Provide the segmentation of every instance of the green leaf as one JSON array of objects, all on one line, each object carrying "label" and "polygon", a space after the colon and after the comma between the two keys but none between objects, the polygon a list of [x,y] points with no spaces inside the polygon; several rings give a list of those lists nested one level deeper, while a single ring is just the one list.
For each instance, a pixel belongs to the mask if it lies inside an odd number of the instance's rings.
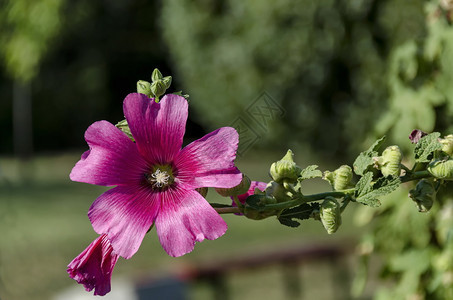
[{"label": "green leaf", "polygon": [[423,137],[419,140],[414,149],[415,158],[417,162],[423,163],[424,162],[428,162],[431,160],[433,152],[442,148],[442,145],[439,143],[438,138],[440,137],[440,133],[436,132],[434,132]]},{"label": "green leaf", "polygon": [[314,210],[319,210],[319,203],[315,203],[307,204],[309,203],[305,203],[301,205],[296,207],[283,210],[281,214],[278,217],[279,222],[284,225],[291,227],[296,227],[300,226],[300,223],[294,219],[304,220],[305,219],[309,219],[311,215]]},{"label": "green leaf", "polygon": [[308,166],[301,171],[300,176],[298,179],[298,181],[300,181],[313,178],[322,177],[322,172],[319,170],[317,170],[318,166],[316,165],[312,165]]},{"label": "green leaf", "polygon": [[372,173],[368,172],[360,179],[356,186],[356,201],[361,203],[372,207],[376,207],[380,206],[380,202],[377,198],[388,194],[392,192],[399,187],[401,182],[399,176],[393,176],[381,177],[372,185]]},{"label": "green leaf", "polygon": [[362,176],[366,173],[367,169],[368,169],[374,164],[373,157],[378,156],[378,152],[377,151],[385,140],[385,136],[383,136],[374,143],[368,150],[361,152],[354,162],[353,165],[354,172],[358,175]]}]

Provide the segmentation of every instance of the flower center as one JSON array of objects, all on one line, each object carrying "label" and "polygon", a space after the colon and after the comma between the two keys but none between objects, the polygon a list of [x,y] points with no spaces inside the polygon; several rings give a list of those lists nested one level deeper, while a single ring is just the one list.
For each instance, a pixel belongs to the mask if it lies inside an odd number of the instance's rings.
[{"label": "flower center", "polygon": [[170,185],[174,182],[174,178],[172,172],[172,170],[170,166],[155,166],[152,173],[145,174],[147,181],[151,184],[153,188],[160,189],[164,188]]}]

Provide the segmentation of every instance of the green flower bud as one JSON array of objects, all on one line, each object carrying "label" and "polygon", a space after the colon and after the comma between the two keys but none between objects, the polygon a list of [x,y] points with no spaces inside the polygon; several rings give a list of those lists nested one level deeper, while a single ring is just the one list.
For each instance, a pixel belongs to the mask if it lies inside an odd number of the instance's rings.
[{"label": "green flower bud", "polygon": [[151,92],[156,96],[154,97],[159,97],[165,93],[166,91],[166,86],[162,79],[157,81],[154,81],[151,85]]},{"label": "green flower bud", "polygon": [[270,181],[266,187],[265,192],[266,195],[271,196],[276,199],[276,202],[282,202],[291,200],[291,193],[285,189],[285,187],[281,184],[274,181]]},{"label": "green flower bud", "polygon": [[322,223],[328,234],[331,234],[337,231],[342,222],[341,217],[340,205],[336,199],[332,197],[326,197],[322,203],[320,207],[320,218]]},{"label": "green flower bud", "polygon": [[324,174],[323,179],[327,180],[331,184],[335,191],[336,190],[343,190],[349,187],[349,185],[353,175],[351,166],[346,165],[342,165],[333,172],[327,171],[324,172]]},{"label": "green flower bud", "polygon": [[155,82],[160,80],[163,79],[163,76],[159,70],[156,67],[153,71],[151,76],[152,82]]},{"label": "green flower bud", "polygon": [[208,192],[208,188],[206,187],[202,187],[200,188],[196,188],[195,190],[204,198],[206,198],[206,196]]},{"label": "green flower bud", "polygon": [[247,193],[250,187],[251,183],[250,179],[246,176],[247,175],[242,174],[242,180],[240,184],[232,188],[215,188],[216,192],[222,196],[227,197],[232,196],[236,196],[241,195]]},{"label": "green flower bud", "polygon": [[165,86],[167,90],[170,86],[172,82],[172,76],[167,76],[162,79],[162,80],[165,85]]},{"label": "green flower bud", "polygon": [[141,93],[146,95],[149,97],[153,97],[153,95],[151,91],[151,83],[146,81],[140,80],[137,83],[137,93]]},{"label": "green flower bud", "polygon": [[132,135],[126,119],[117,123],[115,126],[125,133],[134,143],[135,141]]},{"label": "green flower bud", "polygon": [[439,141],[442,145],[442,149],[441,150],[450,156],[452,156],[453,154],[453,135],[448,135],[443,138],[444,139],[439,139]]},{"label": "green flower bud", "polygon": [[[247,218],[257,220],[261,220],[274,215],[278,214],[279,210],[272,209],[262,210],[256,208],[248,205],[246,205],[244,209],[243,213]],[[256,203],[260,206],[264,206],[263,207],[268,204],[273,204],[277,203],[277,200],[273,197],[269,195],[261,194],[259,194],[258,199],[260,200]]]},{"label": "green flower bud", "polygon": [[300,167],[296,165],[293,159],[293,154],[291,150],[288,150],[285,156],[280,160],[272,164],[270,170],[270,174],[273,180],[279,183],[283,182],[284,178],[291,182],[295,182],[297,179],[301,171]]},{"label": "green flower bud", "polygon": [[437,160],[430,163],[427,168],[428,172],[436,178],[446,180],[453,180],[453,159],[449,159],[447,160]]},{"label": "green flower bud", "polygon": [[401,166],[402,154],[400,148],[397,146],[389,146],[383,151],[382,156],[374,158],[375,162],[377,168],[381,170],[382,174],[385,176],[389,176],[391,175],[396,176],[400,176]]},{"label": "green flower bud", "polygon": [[420,212],[428,212],[432,206],[436,196],[436,192],[432,181],[425,179],[421,179],[417,184],[415,188],[409,191],[409,196],[416,204]]}]

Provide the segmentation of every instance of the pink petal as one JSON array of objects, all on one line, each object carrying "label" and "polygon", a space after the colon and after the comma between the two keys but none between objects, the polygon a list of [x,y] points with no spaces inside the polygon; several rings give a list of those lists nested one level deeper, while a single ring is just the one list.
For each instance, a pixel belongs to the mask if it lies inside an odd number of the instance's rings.
[{"label": "pink petal", "polygon": [[113,248],[108,240],[106,235],[102,235],[94,241],[78,256],[68,265],[67,271],[70,277],[77,281],[79,284],[83,284],[86,290],[90,291],[94,288],[94,295],[100,295],[102,296],[108,293],[111,289],[111,277],[113,269],[118,259],[118,255],[113,252]]},{"label": "pink petal", "polygon": [[[255,190],[255,188],[257,188],[261,191],[264,191],[266,188],[268,183],[256,181],[252,181],[249,189],[246,193],[239,195],[238,198],[239,199],[241,203],[245,204],[246,199],[251,195],[253,195]],[[236,206],[235,202],[233,201],[232,205],[235,206]]]},{"label": "pink petal", "polygon": [[155,223],[160,242],[167,253],[171,256],[176,257],[181,256],[193,250],[195,242],[202,242],[205,238],[211,240],[216,239],[224,234],[227,230],[227,226],[225,222],[220,216],[197,191],[189,190],[185,190],[179,189],[168,190],[162,194],[161,201],[161,209],[158,215]]},{"label": "pink petal", "polygon": [[188,113],[188,103],[183,97],[175,95],[165,95],[158,104],[156,102],[142,94],[129,94],[124,101],[123,107],[124,113],[141,154],[148,159],[151,163],[166,164],[171,162],[176,154],[180,151],[182,145]]},{"label": "pink petal", "polygon": [[103,233],[107,234],[110,241],[117,254],[127,259],[134,255],[137,251],[146,233],[152,225],[155,219],[159,209],[159,195],[148,188],[139,186],[119,186],[108,191],[98,197],[89,210],[88,215],[94,229],[98,233]]},{"label": "pink petal", "polygon": [[234,166],[234,161],[238,144],[238,134],[234,128],[228,127],[224,127],[210,133],[186,146],[175,159],[175,165],[178,170],[178,179],[185,184],[190,184],[193,188],[206,187],[230,188],[239,184],[242,180],[242,176],[239,170]]},{"label": "pink petal", "polygon": [[92,124],[85,132],[85,139],[91,149],[82,154],[80,161],[76,163],[70,174],[70,180],[99,185],[109,186],[136,183],[140,180],[146,163],[140,155],[135,144],[123,132],[107,121],[99,121]]}]

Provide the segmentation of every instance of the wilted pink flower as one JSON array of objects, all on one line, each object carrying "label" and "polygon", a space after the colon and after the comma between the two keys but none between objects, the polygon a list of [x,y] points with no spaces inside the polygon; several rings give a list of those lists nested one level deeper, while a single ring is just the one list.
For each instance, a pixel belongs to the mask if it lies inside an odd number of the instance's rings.
[{"label": "wilted pink flower", "polygon": [[94,287],[94,295],[104,295],[110,291],[111,287],[110,281],[113,269],[118,259],[118,255],[113,250],[112,246],[108,240],[107,235],[103,234],[95,240],[78,256],[68,265],[67,271],[71,278],[75,279],[79,284],[83,284],[86,290],[91,291]]},{"label": "wilted pink flower", "polygon": [[[241,203],[244,204],[245,204],[246,200],[249,196],[253,195],[256,188],[257,188],[261,191],[263,191],[266,189],[267,183],[263,182],[256,181],[252,181],[249,189],[247,192],[238,196],[237,196]],[[236,203],[233,201],[232,205],[236,207]]]},{"label": "wilted pink flower", "polygon": [[188,112],[188,103],[183,97],[166,94],[158,104],[141,94],[129,94],[124,101],[123,110],[135,142],[131,141],[123,132],[107,121],[100,121],[93,124],[86,131],[85,138],[90,148],[72,170],[70,178],[75,181],[108,186],[118,185],[97,198],[89,210],[88,215],[95,231],[101,234],[107,234],[116,254],[129,259],[138,249],[146,233],[154,223],[161,245],[170,256],[180,256],[192,251],[195,243],[208,239],[216,239],[225,233],[227,226],[223,219],[195,189],[202,187],[231,188],[240,183],[242,176],[234,164],[238,140],[238,135],[235,129],[228,127],[221,128],[212,132],[181,149]]},{"label": "wilted pink flower", "polygon": [[427,135],[428,134],[420,130],[416,129],[414,130],[413,130],[409,136],[409,138],[411,141],[411,143],[415,144],[423,137]]}]

